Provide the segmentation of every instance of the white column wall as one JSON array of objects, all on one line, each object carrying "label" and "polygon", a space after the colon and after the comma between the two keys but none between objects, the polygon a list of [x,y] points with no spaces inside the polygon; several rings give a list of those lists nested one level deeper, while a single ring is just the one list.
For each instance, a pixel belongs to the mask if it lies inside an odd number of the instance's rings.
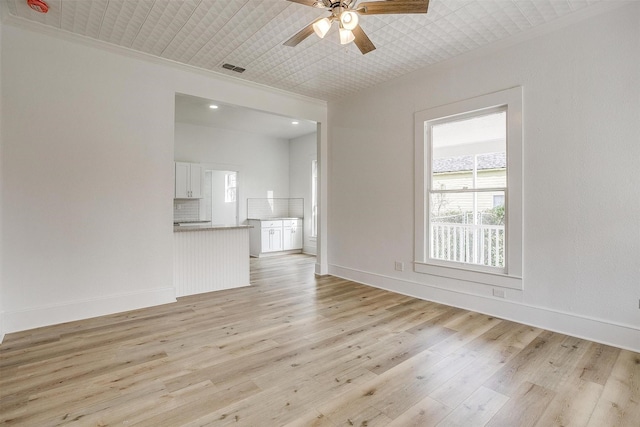
[{"label": "white column wall", "polygon": [[[486,49],[414,73],[341,101],[330,102],[329,272],[400,292],[622,346],[640,351],[640,197],[640,174],[636,173],[640,151],[640,4],[636,3],[564,26],[554,23],[552,31],[513,45]],[[506,290],[506,299],[493,298],[491,287],[412,272],[414,237],[414,112],[520,85],[524,90],[524,291]],[[394,261],[405,262],[405,272],[394,271]]]}]

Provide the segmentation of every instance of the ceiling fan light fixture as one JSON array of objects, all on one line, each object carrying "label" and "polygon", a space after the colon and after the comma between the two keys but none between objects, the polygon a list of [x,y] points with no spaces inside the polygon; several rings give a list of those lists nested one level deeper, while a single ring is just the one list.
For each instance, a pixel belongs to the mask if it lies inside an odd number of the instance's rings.
[{"label": "ceiling fan light fixture", "polygon": [[353,35],[352,31],[344,28],[340,28],[339,30],[340,38],[340,43],[343,45],[349,44],[355,40],[355,36]]},{"label": "ceiling fan light fixture", "polygon": [[327,18],[323,18],[323,19],[316,21],[313,25],[313,29],[317,36],[323,39],[329,30],[331,26],[331,21]]},{"label": "ceiling fan light fixture", "polygon": [[345,10],[340,15],[340,21],[344,29],[349,30],[353,30],[358,24],[359,18],[356,12],[349,10]]}]

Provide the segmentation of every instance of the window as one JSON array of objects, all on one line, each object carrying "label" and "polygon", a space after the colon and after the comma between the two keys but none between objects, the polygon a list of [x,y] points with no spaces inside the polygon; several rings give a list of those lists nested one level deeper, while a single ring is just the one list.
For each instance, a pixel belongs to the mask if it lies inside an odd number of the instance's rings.
[{"label": "window", "polygon": [[505,231],[504,222],[505,212],[504,205],[493,207],[493,200],[503,198],[507,190],[506,175],[506,111],[503,106],[495,110],[479,112],[463,118],[447,118],[425,122],[425,131],[430,153],[429,160],[430,177],[426,177],[428,210],[429,258],[460,263],[504,268]]},{"label": "window", "polygon": [[494,285],[521,289],[522,261],[522,165],[521,88],[515,88],[416,113],[416,255],[415,270],[419,272]]},{"label": "window", "polygon": [[225,203],[232,203],[236,202],[237,186],[237,175],[235,172],[225,173]]},{"label": "window", "polygon": [[317,237],[318,208],[317,199],[317,176],[318,178],[317,169],[317,160],[312,160],[311,183],[311,233],[311,237]]}]

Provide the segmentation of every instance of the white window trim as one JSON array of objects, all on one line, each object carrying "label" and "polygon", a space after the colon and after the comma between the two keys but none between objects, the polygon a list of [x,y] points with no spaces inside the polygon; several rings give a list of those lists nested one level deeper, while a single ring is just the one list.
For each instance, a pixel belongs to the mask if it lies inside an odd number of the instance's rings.
[{"label": "white window trim", "polygon": [[[415,132],[415,254],[414,268],[415,272],[515,289],[522,289],[522,271],[523,267],[522,252],[523,212],[522,204],[523,174],[522,87],[516,87],[418,112],[414,114]],[[425,138],[425,122],[465,115],[504,106],[507,110],[507,190],[505,196],[506,209],[508,217],[504,227],[507,241],[507,251],[505,255],[506,265],[505,269],[498,269],[453,262],[429,259],[428,250],[429,244],[426,228],[429,213],[427,209],[426,192],[430,166]]]},{"label": "white window trim", "polygon": [[312,185],[311,191],[312,195],[311,199],[311,221],[312,223],[310,227],[310,240],[315,241],[317,237],[318,217],[318,163],[317,159],[313,159],[311,163],[311,187]]}]

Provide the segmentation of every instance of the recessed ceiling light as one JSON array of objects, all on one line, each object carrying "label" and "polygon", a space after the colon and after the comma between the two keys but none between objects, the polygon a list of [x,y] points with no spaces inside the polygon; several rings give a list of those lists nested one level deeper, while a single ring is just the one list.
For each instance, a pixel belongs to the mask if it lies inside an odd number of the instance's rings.
[{"label": "recessed ceiling light", "polygon": [[212,104],[208,106],[210,107],[208,108],[212,109],[216,109],[220,108],[216,105]]},{"label": "recessed ceiling light", "polygon": [[294,125],[298,125],[300,123],[297,121],[292,121],[293,126]]}]

